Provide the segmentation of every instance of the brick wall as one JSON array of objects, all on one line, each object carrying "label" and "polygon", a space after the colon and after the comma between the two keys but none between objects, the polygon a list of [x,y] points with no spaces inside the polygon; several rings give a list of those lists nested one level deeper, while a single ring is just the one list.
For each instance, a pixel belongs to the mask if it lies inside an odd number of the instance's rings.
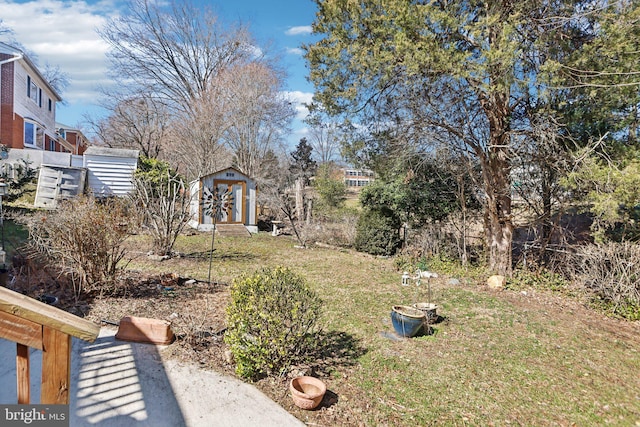
[{"label": "brick wall", "polygon": [[[0,80],[0,139],[2,143],[12,148],[14,139],[13,134],[13,107],[14,91],[13,84],[14,62],[1,65]],[[6,59],[10,56],[5,54],[0,54],[0,60]]]}]

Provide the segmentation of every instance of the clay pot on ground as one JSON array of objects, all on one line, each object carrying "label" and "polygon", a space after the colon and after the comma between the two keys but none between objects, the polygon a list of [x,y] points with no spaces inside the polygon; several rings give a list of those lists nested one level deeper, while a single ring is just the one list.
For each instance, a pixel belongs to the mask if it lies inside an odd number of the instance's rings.
[{"label": "clay pot on ground", "polygon": [[399,305],[397,305],[392,307],[391,318],[394,329],[397,334],[403,337],[413,337],[421,330],[426,320],[426,316],[422,311],[412,307]]},{"label": "clay pot on ground", "polygon": [[437,305],[433,303],[422,302],[420,303],[413,304],[413,308],[415,308],[423,312],[426,316],[426,320],[430,323],[434,323],[437,319]]},{"label": "clay pot on ground", "polygon": [[326,392],[326,386],[323,381],[311,376],[300,376],[292,379],[289,385],[290,392],[295,405],[306,410],[311,410],[316,408],[321,402]]}]

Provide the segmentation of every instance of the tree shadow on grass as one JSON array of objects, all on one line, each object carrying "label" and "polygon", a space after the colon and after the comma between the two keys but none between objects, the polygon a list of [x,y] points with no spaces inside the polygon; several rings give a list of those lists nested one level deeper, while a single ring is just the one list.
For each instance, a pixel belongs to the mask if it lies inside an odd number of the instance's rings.
[{"label": "tree shadow on grass", "polygon": [[[223,260],[227,261],[232,260],[253,260],[259,257],[251,253],[247,252],[233,251],[225,250],[224,252],[218,251],[214,247],[213,257],[214,263],[217,259],[218,261]],[[182,255],[183,258],[199,260],[209,260],[210,255],[210,251],[209,250],[205,251],[200,251],[196,252],[186,253]]]},{"label": "tree shadow on grass", "polygon": [[361,340],[356,338],[349,334],[339,331],[331,331],[327,332],[321,332],[317,337],[319,342],[316,350],[311,359],[310,366],[312,371],[322,376],[327,375],[333,370],[356,365],[359,358],[367,353],[368,349],[361,344]]}]

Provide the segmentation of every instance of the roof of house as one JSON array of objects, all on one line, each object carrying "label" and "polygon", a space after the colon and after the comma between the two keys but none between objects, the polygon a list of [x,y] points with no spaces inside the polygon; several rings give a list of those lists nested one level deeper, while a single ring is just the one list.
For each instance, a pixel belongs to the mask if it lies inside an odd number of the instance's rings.
[{"label": "roof of house", "polygon": [[49,91],[52,93],[58,102],[63,100],[58,93],[55,88],[53,88],[45,77],[41,73],[38,68],[29,58],[23,51],[19,49],[0,41],[0,53],[8,54],[14,56],[15,60],[21,61],[25,63],[44,83]]},{"label": "roof of house", "polygon": [[69,126],[65,124],[57,122],[56,121],[55,127],[56,125],[56,129],[62,129],[67,132],[72,132],[81,135],[85,140],[89,140],[88,139],[84,134],[82,130],[75,127]]}]

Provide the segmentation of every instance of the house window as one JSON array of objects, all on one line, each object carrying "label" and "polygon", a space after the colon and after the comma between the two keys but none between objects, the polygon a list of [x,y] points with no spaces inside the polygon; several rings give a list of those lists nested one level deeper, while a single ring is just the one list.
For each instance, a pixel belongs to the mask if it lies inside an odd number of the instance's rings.
[{"label": "house window", "polygon": [[32,99],[35,103],[41,106],[41,96],[42,92],[40,88],[34,83],[32,79],[28,75],[27,80],[27,96]]},{"label": "house window", "polygon": [[44,129],[36,123],[28,121],[24,121],[24,143],[25,147],[44,149]]},{"label": "house window", "polygon": [[49,146],[48,150],[51,151],[56,151],[56,141],[53,139],[49,139]]},{"label": "house window", "polygon": [[48,110],[51,111],[52,111],[52,101],[50,98],[48,101]]}]

